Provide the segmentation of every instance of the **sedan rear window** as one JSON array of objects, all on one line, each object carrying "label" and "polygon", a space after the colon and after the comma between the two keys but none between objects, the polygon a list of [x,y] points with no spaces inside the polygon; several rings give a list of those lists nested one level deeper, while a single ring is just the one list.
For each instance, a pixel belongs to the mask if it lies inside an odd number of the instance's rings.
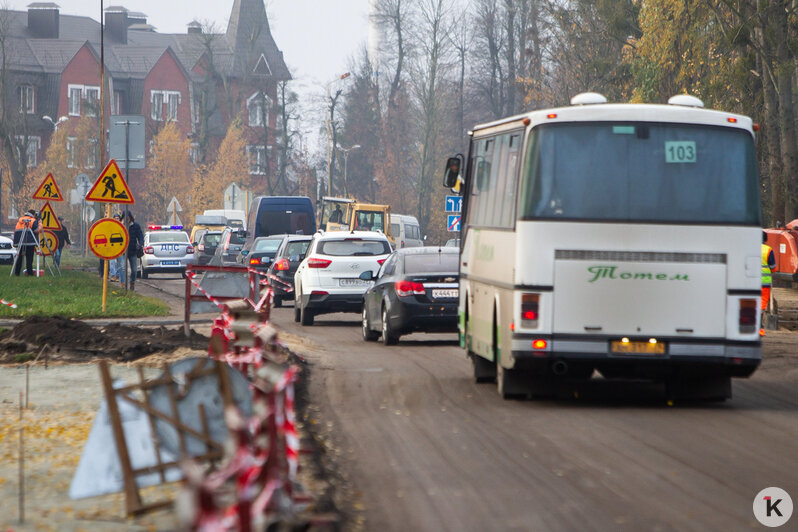
[{"label": "sedan rear window", "polygon": [[174,242],[181,243],[188,243],[189,239],[188,235],[184,232],[172,231],[174,232],[157,232],[149,234],[149,243],[163,243],[167,242],[170,243]]},{"label": "sedan rear window", "polygon": [[258,239],[255,243],[254,250],[252,251],[259,252],[276,252],[282,242],[282,237],[277,239]]},{"label": "sedan rear window", "polygon": [[434,272],[439,273],[449,273],[447,272],[458,273],[458,268],[459,254],[455,253],[431,253],[429,254],[415,254],[406,256],[404,265],[405,273],[410,274],[414,274]]},{"label": "sedan rear window", "polygon": [[290,257],[295,256],[303,256],[307,250],[310,244],[310,240],[306,240],[302,241],[289,242],[283,255]]},{"label": "sedan rear window", "polygon": [[391,252],[389,243],[385,240],[355,239],[348,239],[344,240],[328,240],[320,243],[317,252],[321,254],[333,256],[373,256],[387,254]]}]

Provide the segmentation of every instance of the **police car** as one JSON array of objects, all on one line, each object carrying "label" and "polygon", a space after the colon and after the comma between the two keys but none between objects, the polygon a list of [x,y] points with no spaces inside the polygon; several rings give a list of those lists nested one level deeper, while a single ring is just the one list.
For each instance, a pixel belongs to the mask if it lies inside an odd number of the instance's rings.
[{"label": "police car", "polygon": [[195,259],[194,248],[189,240],[189,236],[180,225],[166,226],[150,225],[144,236],[144,253],[139,262],[142,278],[147,278],[150,273],[180,273],[184,278],[187,265],[194,263]]}]

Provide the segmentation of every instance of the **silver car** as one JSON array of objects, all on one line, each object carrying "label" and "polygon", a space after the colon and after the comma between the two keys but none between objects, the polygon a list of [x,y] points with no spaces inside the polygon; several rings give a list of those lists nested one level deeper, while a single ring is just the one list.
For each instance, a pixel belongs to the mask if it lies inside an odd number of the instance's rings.
[{"label": "silver car", "polygon": [[4,235],[0,235],[0,263],[13,263],[16,255],[16,249],[13,245],[13,239]]},{"label": "silver car", "polygon": [[194,248],[190,242],[188,234],[184,231],[178,230],[169,230],[166,226],[161,231],[160,226],[150,226],[151,231],[146,232],[144,236],[144,254],[140,260],[141,278],[147,278],[150,273],[180,273],[185,279],[185,272],[187,265],[194,264],[195,260]]}]

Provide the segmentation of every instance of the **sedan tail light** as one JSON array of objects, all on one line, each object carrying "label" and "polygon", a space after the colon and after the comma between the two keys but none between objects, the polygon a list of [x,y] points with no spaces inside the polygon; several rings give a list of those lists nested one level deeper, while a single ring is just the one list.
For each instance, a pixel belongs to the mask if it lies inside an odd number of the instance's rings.
[{"label": "sedan tail light", "polygon": [[186,247],[186,254],[192,254],[194,253],[194,249],[192,245],[191,247],[190,245]]},{"label": "sedan tail light", "polygon": [[521,295],[521,314],[520,318],[522,328],[538,328],[539,312],[539,302],[540,294],[526,293]]},{"label": "sedan tail light", "polygon": [[261,264],[261,259],[257,257],[252,257],[254,258],[250,258],[249,263],[251,265],[257,265]]},{"label": "sedan tail light", "polygon": [[758,300],[754,299],[740,299],[739,322],[739,333],[750,333],[755,332],[756,328],[757,310],[757,306]]},{"label": "sedan tail light", "polygon": [[308,268],[321,268],[319,269],[327,268],[331,264],[331,260],[315,258],[308,258]]},{"label": "sedan tail light", "polygon": [[402,280],[395,283],[395,289],[397,296],[402,297],[408,297],[412,295],[423,295],[426,293],[425,288],[423,284],[418,282]]},{"label": "sedan tail light", "polygon": [[144,248],[144,253],[147,254],[154,254],[154,250],[152,246],[148,246]]},{"label": "sedan tail light", "polygon": [[289,261],[285,258],[280,258],[275,264],[274,269],[277,271],[286,271],[290,269],[290,265]]}]

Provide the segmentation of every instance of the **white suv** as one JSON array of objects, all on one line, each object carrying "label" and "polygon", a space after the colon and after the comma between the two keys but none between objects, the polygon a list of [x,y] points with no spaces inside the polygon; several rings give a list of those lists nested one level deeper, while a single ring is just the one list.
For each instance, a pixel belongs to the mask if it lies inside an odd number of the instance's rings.
[{"label": "white suv", "polygon": [[312,325],[316,315],[325,313],[342,312],[361,312],[362,296],[372,282],[360,279],[359,275],[368,269],[375,273],[392,251],[388,239],[381,233],[358,231],[344,232],[336,231],[315,234],[304,259],[299,266],[295,275],[295,300],[294,319],[304,325]]}]

